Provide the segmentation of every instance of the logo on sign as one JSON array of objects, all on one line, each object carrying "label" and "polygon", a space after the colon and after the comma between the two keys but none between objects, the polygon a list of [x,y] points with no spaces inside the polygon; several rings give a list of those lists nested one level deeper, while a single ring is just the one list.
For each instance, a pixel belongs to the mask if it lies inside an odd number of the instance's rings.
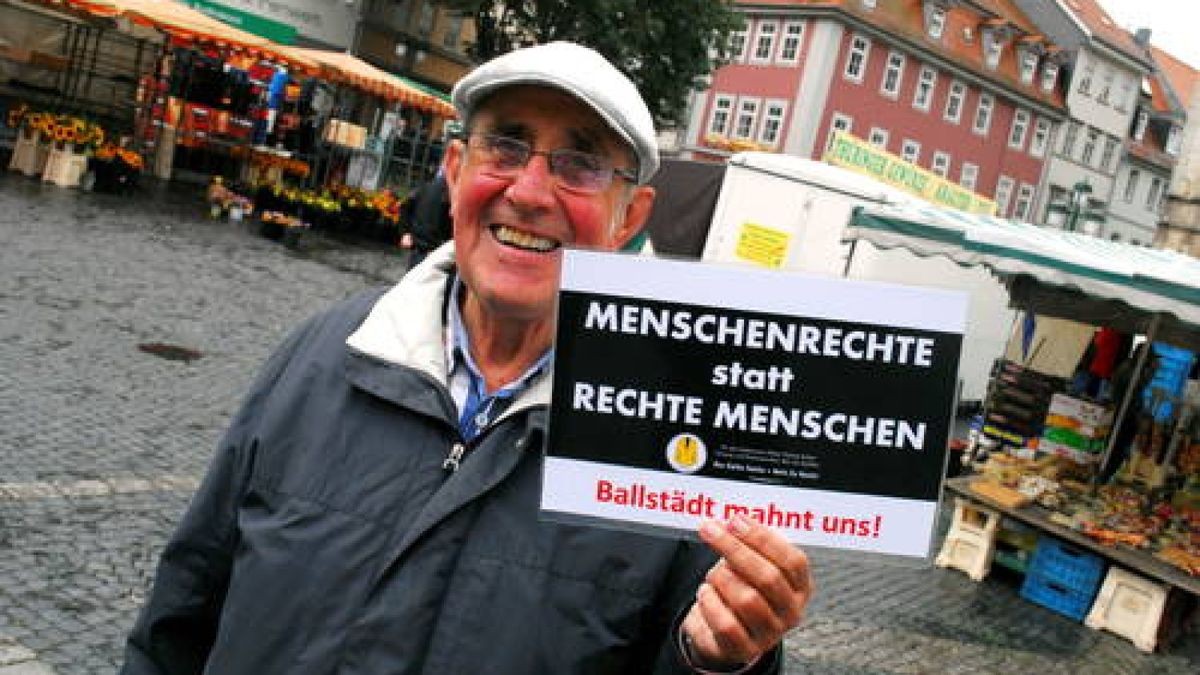
[{"label": "logo on sign", "polygon": [[666,449],[666,457],[672,468],[681,473],[694,473],[704,467],[707,457],[705,443],[697,436],[690,433],[683,433],[677,435],[670,440]]}]

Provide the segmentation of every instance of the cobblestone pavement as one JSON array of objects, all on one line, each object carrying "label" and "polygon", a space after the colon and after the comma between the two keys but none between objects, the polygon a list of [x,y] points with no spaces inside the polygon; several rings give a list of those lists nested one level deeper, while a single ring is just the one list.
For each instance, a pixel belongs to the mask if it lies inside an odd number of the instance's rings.
[{"label": "cobblestone pavement", "polygon": [[[296,251],[257,236],[248,225],[205,220],[195,192],[155,189],[131,199],[67,191],[9,174],[0,178],[0,675],[113,673],[119,663],[123,640],[150,582],[156,556],[197,482],[212,447],[259,363],[289,327],[316,310],[365,286],[396,280],[404,268],[402,257],[379,249],[308,238]],[[976,585],[959,572],[878,565],[821,551],[812,551],[819,588],[807,624],[788,639],[789,673],[880,674],[921,673],[1196,673],[1200,668],[1200,638],[1193,632],[1163,653],[1144,655],[1122,638],[1094,631],[1019,599],[1014,581],[994,577]],[[194,361],[168,360],[139,350],[137,345],[156,342],[187,347],[202,354]]]}]

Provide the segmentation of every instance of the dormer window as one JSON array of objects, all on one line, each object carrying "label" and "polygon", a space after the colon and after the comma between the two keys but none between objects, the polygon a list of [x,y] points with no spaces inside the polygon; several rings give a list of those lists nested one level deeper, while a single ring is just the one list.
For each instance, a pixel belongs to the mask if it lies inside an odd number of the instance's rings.
[{"label": "dormer window", "polygon": [[983,45],[985,65],[990,69],[996,69],[999,64],[1003,49],[1003,42],[998,31],[993,29],[989,29],[984,31]]},{"label": "dormer window", "polygon": [[937,40],[941,39],[945,29],[946,23],[946,8],[939,6],[933,6],[928,10],[927,19],[927,32],[930,38]]},{"label": "dormer window", "polygon": [[1047,61],[1044,66],[1042,72],[1041,87],[1043,91],[1049,92],[1053,90],[1056,84],[1059,72],[1059,64]]},{"label": "dormer window", "polygon": [[1172,155],[1178,155],[1180,150],[1181,142],[1181,127],[1174,125],[1172,125],[1169,131],[1167,141],[1165,145],[1166,152]]},{"label": "dormer window", "polygon": [[1133,139],[1136,141],[1141,142],[1144,138],[1148,123],[1148,115],[1146,111],[1140,110],[1137,116],[1135,126],[1133,132]]},{"label": "dormer window", "polygon": [[1036,71],[1038,58],[1037,54],[1031,50],[1023,50],[1020,55],[1020,80],[1022,84],[1031,84]]}]

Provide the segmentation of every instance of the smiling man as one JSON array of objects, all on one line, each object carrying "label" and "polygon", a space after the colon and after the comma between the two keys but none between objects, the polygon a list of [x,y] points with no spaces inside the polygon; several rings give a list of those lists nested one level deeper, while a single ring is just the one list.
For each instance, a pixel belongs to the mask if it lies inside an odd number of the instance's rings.
[{"label": "smiling man", "polygon": [[466,131],[446,149],[445,164],[455,236],[390,290],[355,297],[299,327],[268,362],[219,446],[208,475],[162,556],[153,590],[129,640],[125,673],[601,673],[778,672],[782,636],[800,621],[811,591],[807,558],[778,534],[744,517],[702,525],[697,543],[538,520],[539,484],[549,391],[554,309],[564,246],[615,251],[643,226],[655,195],[645,184],[659,166],[651,117],[635,87],[600,55],[574,44],[554,43],[504,55],[476,69],[456,86],[453,97]]}]

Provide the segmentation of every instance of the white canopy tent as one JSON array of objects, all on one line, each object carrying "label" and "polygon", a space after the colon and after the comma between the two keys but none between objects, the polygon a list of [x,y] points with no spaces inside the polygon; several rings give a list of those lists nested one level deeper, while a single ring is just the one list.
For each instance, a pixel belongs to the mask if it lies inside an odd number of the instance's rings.
[{"label": "white canopy tent", "polygon": [[1200,261],[1177,253],[1103,240],[1095,237],[991,217],[919,205],[867,206],[856,211],[843,237],[848,241],[864,240],[883,248],[904,247],[921,256],[941,255],[963,265],[983,265],[1007,282],[1013,305],[1040,314],[1113,327],[1194,350],[1200,350]]},{"label": "white canopy tent", "polygon": [[[1005,281],[1013,305],[1039,314],[1117,328],[1122,331],[1145,334],[1148,340],[1165,342],[1192,350],[1200,350],[1200,261],[1177,253],[1103,240],[1092,236],[991,217],[912,204],[908,205],[862,207],[856,210],[843,238],[853,244],[861,239],[881,248],[903,247],[921,256],[943,256],[963,265],[983,265]],[[1131,388],[1119,403],[1118,418],[1125,416],[1134,394]],[[1112,453],[1116,434],[1111,435],[1100,467],[1108,463]],[[1135,372],[1141,372],[1147,356],[1143,353]]]}]

